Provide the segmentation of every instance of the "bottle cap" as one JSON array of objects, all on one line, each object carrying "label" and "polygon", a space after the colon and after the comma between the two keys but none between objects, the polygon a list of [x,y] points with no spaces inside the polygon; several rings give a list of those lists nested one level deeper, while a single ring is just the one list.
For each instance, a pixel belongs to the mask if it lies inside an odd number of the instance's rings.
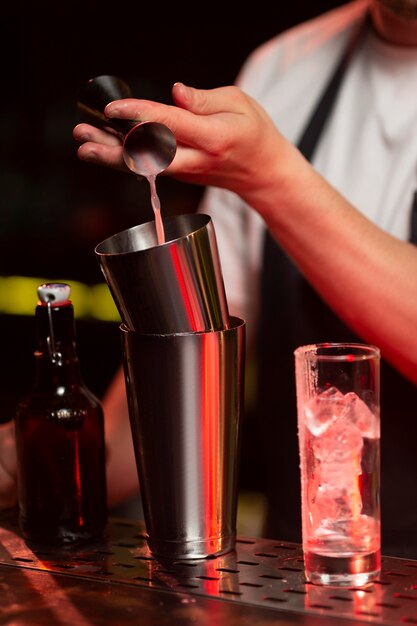
[{"label": "bottle cap", "polygon": [[49,335],[47,339],[49,354],[52,363],[59,365],[62,365],[62,354],[57,349],[55,338],[54,326],[52,314],[52,307],[70,304],[69,298],[71,290],[70,286],[65,283],[46,283],[41,285],[37,288],[37,292],[39,299],[39,305],[42,307],[47,306],[48,317]]},{"label": "bottle cap", "polygon": [[37,293],[41,304],[45,305],[50,304],[59,305],[68,302],[70,296],[71,290],[70,286],[65,283],[47,283],[40,285],[37,289]]}]

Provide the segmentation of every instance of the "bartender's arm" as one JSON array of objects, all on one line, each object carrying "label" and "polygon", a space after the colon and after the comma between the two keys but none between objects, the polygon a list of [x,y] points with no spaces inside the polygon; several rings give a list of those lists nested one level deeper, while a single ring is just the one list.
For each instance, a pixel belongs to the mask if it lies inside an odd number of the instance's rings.
[{"label": "bartender's arm", "polygon": [[106,465],[108,500],[110,507],[120,504],[138,494],[139,490],[138,478],[129,419],[124,376],[122,367],[120,367],[105,395],[102,402],[105,416],[105,427],[107,458]]},{"label": "bartender's arm", "polygon": [[17,486],[16,469],[17,465],[14,432],[14,423],[13,420],[0,425],[0,510],[14,507],[17,503]]}]

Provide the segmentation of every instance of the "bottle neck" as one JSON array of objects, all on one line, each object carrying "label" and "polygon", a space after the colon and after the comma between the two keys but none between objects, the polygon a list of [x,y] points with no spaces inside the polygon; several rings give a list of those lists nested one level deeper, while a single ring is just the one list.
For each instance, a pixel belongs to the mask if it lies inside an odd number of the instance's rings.
[{"label": "bottle neck", "polygon": [[36,307],[35,316],[36,335],[35,363],[35,383],[39,386],[50,388],[60,386],[66,387],[81,383],[80,371],[75,338],[75,328],[73,305],[69,301],[58,306],[40,304]]}]

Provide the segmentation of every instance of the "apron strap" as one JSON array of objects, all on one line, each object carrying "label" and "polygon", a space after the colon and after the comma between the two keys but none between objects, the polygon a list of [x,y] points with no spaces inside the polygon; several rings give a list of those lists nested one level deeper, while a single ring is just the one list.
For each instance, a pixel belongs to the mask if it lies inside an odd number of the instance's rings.
[{"label": "apron strap", "polygon": [[343,78],[348,66],[368,27],[369,18],[367,18],[353,34],[339,62],[333,72],[301,135],[297,145],[299,149],[306,158],[311,161],[314,152],[317,146],[325,125],[329,117]]},{"label": "apron strap", "polygon": [[410,243],[417,245],[417,191],[414,191],[411,213]]},{"label": "apron strap", "polygon": [[[297,146],[307,160],[311,160],[335,101],[345,72],[369,25],[369,16],[367,15],[358,28],[354,30],[348,44],[334,70],[300,136]],[[264,237],[263,269],[261,283],[261,311],[270,308],[274,289],[270,290],[276,281],[278,257],[282,258],[284,254],[267,228]],[[416,212],[417,210],[417,199],[416,201]]]}]

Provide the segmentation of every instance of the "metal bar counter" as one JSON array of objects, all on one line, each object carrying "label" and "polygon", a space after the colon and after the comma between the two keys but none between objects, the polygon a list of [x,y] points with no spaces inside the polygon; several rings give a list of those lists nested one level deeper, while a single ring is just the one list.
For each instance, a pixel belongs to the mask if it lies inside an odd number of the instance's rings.
[{"label": "metal bar counter", "polygon": [[0,624],[18,626],[80,626],[131,625],[226,626],[307,624],[313,626],[341,624],[347,626],[366,623],[386,625],[417,624],[417,561],[388,557],[383,558],[381,578],[364,589],[323,587],[307,584],[304,577],[302,551],[300,545],[265,539],[238,538],[235,551],[213,559],[163,562],[154,558],[149,552],[143,526],[137,522],[123,519],[111,519],[107,542],[77,548],[43,549],[28,546],[21,537],[14,515],[7,515],[0,522]]}]

